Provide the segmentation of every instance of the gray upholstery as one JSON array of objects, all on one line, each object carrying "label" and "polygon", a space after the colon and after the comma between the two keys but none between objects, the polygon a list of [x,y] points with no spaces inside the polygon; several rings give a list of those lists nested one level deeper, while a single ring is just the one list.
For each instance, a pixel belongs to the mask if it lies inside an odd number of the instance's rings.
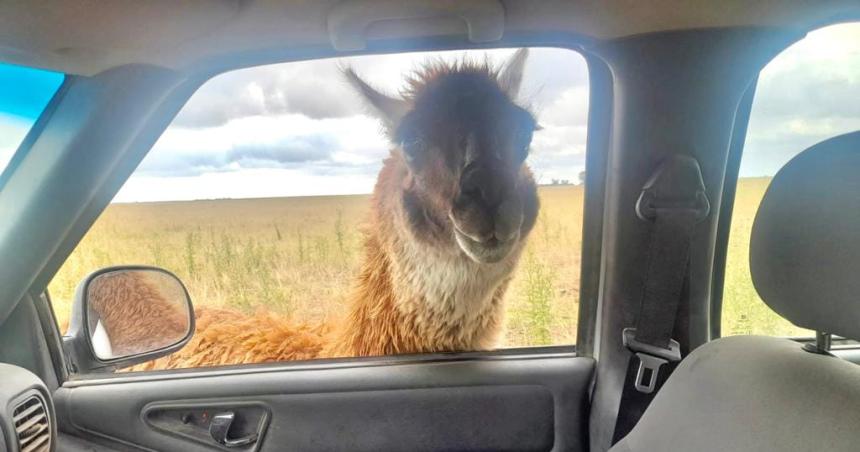
[{"label": "gray upholstery", "polygon": [[753,336],[739,336],[720,339],[699,348],[684,359],[658,394],[633,431],[613,448],[611,452],[731,451],[735,452],[756,451],[853,451],[860,451],[860,367],[835,357],[805,352],[798,343],[784,339]]},{"label": "gray upholstery", "polygon": [[798,326],[852,338],[860,338],[860,131],[824,141],[801,153],[780,170],[771,183],[760,206],[753,226],[750,249],[750,267],[755,287],[764,301],[775,311]]},{"label": "gray upholstery", "polygon": [[[860,366],[835,357],[807,352],[797,342],[780,338],[741,336],[720,339],[700,347],[684,359],[664,385],[631,433],[610,450],[614,452],[668,451],[783,451],[860,451]],[[751,242],[751,270],[756,289],[770,307],[797,325],[860,339],[860,131],[823,142],[799,154],[775,176],[762,202],[754,224]]]}]

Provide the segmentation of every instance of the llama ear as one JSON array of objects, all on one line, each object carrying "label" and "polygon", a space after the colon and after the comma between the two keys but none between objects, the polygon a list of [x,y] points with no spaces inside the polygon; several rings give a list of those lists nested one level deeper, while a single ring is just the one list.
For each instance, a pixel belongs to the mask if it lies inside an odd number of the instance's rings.
[{"label": "llama ear", "polygon": [[524,68],[528,55],[528,48],[521,48],[515,52],[513,56],[507,61],[503,65],[499,71],[498,80],[500,87],[512,98],[517,97],[523,77]]},{"label": "llama ear", "polygon": [[352,86],[357,89],[362,96],[377,112],[381,117],[389,131],[393,133],[393,130],[409,110],[409,105],[407,101],[400,99],[388,96],[376,90],[358,76],[354,70],[350,67],[343,69],[344,75]]}]

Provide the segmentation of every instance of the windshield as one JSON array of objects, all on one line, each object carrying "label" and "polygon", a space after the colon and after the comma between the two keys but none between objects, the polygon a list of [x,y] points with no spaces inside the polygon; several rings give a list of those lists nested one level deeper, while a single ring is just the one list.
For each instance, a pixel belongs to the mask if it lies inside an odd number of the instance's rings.
[{"label": "windshield", "polygon": [[64,80],[64,74],[60,73],[0,63],[0,174],[4,171],[15,152]]}]

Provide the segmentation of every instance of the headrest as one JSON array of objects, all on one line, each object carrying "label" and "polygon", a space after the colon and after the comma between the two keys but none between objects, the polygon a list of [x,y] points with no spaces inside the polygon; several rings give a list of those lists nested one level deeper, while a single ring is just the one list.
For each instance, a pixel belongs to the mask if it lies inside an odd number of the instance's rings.
[{"label": "headrest", "polygon": [[802,152],[782,168],[774,177],[760,205],[752,229],[750,249],[750,267],[755,288],[766,304],[779,314],[798,326],[854,339],[860,339],[860,132],[854,132],[821,142]]}]

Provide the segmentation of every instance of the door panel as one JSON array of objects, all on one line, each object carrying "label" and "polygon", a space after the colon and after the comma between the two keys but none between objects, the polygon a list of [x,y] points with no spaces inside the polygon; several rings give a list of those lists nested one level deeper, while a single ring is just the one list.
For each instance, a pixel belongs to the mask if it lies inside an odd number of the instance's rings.
[{"label": "door panel", "polygon": [[[395,450],[586,450],[588,396],[595,361],[575,356],[571,351],[538,355],[423,356],[418,359],[273,365],[127,375],[68,382],[54,394],[61,426],[66,426],[68,433],[87,438],[97,437],[156,450],[227,450],[248,451],[327,450],[372,451]],[[230,449],[219,445],[208,436],[207,424],[215,414],[235,412],[237,426],[228,433],[233,440],[258,432],[260,441]]]}]

